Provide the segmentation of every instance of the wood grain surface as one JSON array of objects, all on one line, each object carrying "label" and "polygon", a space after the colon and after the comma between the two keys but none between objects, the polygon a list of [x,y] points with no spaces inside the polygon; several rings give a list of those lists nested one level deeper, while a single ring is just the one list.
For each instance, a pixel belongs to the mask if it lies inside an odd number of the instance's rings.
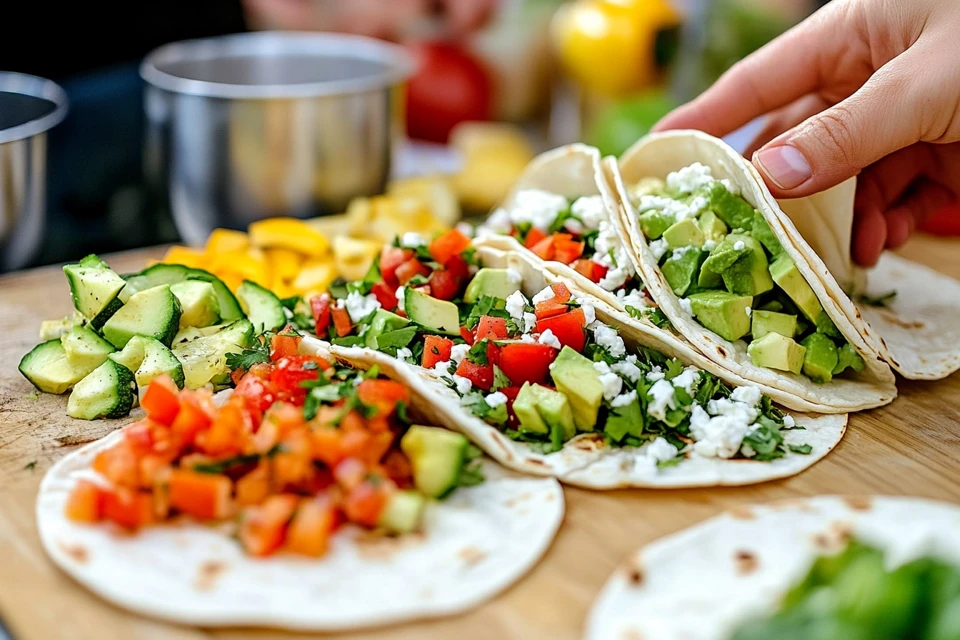
[{"label": "wood grain surface", "polygon": [[[922,383],[899,380],[900,397],[886,408],[852,415],[845,440],[824,460],[795,478],[742,488],[593,492],[568,488],[566,522],[543,560],[527,577],[484,606],[458,617],[360,632],[346,637],[427,640],[435,638],[564,639],[581,637],[584,619],[593,598],[612,570],[634,548],[739,504],[829,493],[911,495],[960,502],[960,374],[940,382]],[[118,426],[118,421],[82,422],[65,417],[65,399],[36,393],[16,370],[20,357],[36,343],[40,320],[69,313],[70,301],[64,277],[58,268],[45,268],[0,278],[0,575],[0,616],[16,639],[33,640],[60,638],[197,638],[240,639],[289,637],[277,631],[238,629],[203,630],[173,626],[126,613],[98,599],[56,569],[41,549],[35,525],[34,504],[41,477],[54,461],[81,444],[99,438]],[[899,253],[960,279],[960,242],[919,237]],[[108,257],[108,261],[121,272],[139,269],[147,259],[161,254],[159,249]]]}]

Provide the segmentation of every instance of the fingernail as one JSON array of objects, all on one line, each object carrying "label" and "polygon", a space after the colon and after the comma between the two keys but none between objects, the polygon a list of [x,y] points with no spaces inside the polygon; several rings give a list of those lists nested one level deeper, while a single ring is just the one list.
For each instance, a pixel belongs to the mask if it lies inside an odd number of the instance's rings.
[{"label": "fingernail", "polygon": [[763,173],[775,184],[781,189],[788,190],[798,187],[812,177],[812,171],[810,165],[801,152],[794,147],[787,145],[774,146],[776,147],[765,148],[756,153],[754,157],[754,162]]}]

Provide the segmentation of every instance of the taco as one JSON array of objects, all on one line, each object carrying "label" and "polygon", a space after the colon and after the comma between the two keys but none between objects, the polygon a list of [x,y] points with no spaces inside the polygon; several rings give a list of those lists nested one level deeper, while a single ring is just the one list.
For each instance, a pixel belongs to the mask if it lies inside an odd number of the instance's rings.
[{"label": "taco", "polygon": [[147,417],[72,453],[55,464],[42,481],[36,511],[42,545],[55,563],[86,587],[119,607],[177,623],[207,626],[251,625],[315,631],[341,630],[451,614],[469,609],[494,596],[528,572],[550,545],[563,517],[564,505],[561,487],[553,478],[520,478],[481,458],[460,433],[409,422],[420,417],[405,387],[376,373],[351,368],[331,355],[297,355],[299,337],[286,335],[273,341],[270,363],[258,362],[240,379],[235,390],[214,397],[209,391],[179,391],[169,378],[154,379],[142,399]]},{"label": "taco", "polygon": [[772,638],[803,640],[909,639],[927,640],[956,638],[960,623],[960,509],[956,505],[913,498],[826,496],[736,509],[648,545],[634,554],[606,583],[587,618],[585,638],[592,640],[643,638],[647,640],[758,640]]},{"label": "taco", "polygon": [[617,160],[604,158],[605,173],[619,194],[623,219],[636,263],[654,300],[680,333],[706,356],[752,382],[768,384],[796,397],[851,412],[889,404],[897,394],[893,372],[845,315],[807,259],[785,232],[778,206],[751,164],[720,140],[700,132],[682,131],[646,136]]},{"label": "taco", "polygon": [[[429,245],[404,248],[408,254],[402,262],[390,254],[400,247],[388,247],[364,281],[347,284],[346,298],[316,297],[316,333],[332,343],[329,350],[363,369],[373,367],[398,377],[422,402],[420,406],[432,421],[462,432],[493,458],[509,468],[591,488],[698,486],[751,483],[796,474],[827,454],[843,436],[847,415],[785,415],[759,387],[731,374],[668,332],[641,324],[628,326],[629,316],[586,294],[525,255],[459,241],[459,254],[451,255],[441,250],[455,245],[443,235]],[[450,290],[429,284],[456,278]],[[328,348],[322,340],[305,339],[303,343]]]}]

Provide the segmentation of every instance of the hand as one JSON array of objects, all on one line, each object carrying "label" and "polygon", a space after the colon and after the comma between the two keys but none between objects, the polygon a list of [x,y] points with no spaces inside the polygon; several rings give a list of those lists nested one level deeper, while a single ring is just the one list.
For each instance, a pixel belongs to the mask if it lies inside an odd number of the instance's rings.
[{"label": "hand", "polygon": [[957,28],[960,23],[960,3],[956,0],[834,0],[811,17],[734,66],[701,96],[665,117],[654,129],[698,128],[721,138],[764,114],[767,122],[748,152],[775,197],[794,198],[818,192],[859,174],[852,251],[854,261],[865,266],[873,266],[884,249],[903,245],[916,226],[941,206],[956,201],[960,190],[960,59],[956,54]]}]

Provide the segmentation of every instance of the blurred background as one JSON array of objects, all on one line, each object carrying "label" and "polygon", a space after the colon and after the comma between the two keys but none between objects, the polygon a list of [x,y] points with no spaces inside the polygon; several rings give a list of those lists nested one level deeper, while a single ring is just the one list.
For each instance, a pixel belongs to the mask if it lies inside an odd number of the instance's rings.
[{"label": "blurred background", "polygon": [[[72,260],[84,255],[175,242],[198,254],[213,229],[245,230],[257,219],[280,216],[314,219],[348,211],[351,238],[376,239],[398,228],[439,228],[490,210],[536,152],[572,141],[584,141],[618,155],[672,107],[696,96],[726,69],[824,4],[815,0],[198,0],[131,3],[125,10],[94,3],[19,3],[9,24],[24,25],[30,49],[7,37],[0,44],[0,72],[0,91],[0,271]],[[52,11],[67,29],[53,48],[50,33],[29,33],[47,22]]]}]

